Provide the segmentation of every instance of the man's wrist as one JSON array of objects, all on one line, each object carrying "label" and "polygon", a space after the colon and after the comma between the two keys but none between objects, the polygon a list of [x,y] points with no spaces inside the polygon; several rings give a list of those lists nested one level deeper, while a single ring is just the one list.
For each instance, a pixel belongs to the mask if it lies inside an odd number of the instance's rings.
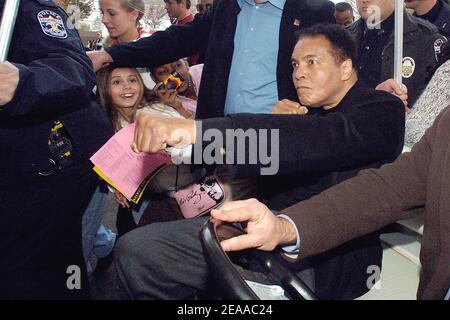
[{"label": "man's wrist", "polygon": [[113,63],[114,61],[113,57],[112,56],[108,50],[103,50],[102,53],[103,51],[104,61],[105,59],[104,63]]},{"label": "man's wrist", "polygon": [[281,238],[280,241],[280,245],[283,246],[288,246],[295,245],[297,241],[297,236],[296,231],[294,227],[290,221],[284,217],[277,217],[278,221],[279,221],[280,233]]},{"label": "man's wrist", "polygon": [[280,232],[283,234],[283,238],[280,242],[280,246],[282,246],[282,250],[288,253],[298,253],[300,246],[300,234],[295,224],[292,219],[288,216],[283,214],[278,214],[277,218],[284,221],[282,227],[286,230]]}]

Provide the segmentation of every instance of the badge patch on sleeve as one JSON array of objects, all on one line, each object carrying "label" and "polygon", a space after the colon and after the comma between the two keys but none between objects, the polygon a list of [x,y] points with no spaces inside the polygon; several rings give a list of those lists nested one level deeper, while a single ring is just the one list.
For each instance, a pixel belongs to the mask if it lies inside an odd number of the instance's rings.
[{"label": "badge patch on sleeve", "polygon": [[404,57],[402,61],[402,72],[403,78],[409,78],[413,75],[415,68],[415,62],[413,58],[409,57]]},{"label": "badge patch on sleeve", "polygon": [[51,37],[63,39],[63,38],[67,38],[67,32],[62,19],[60,15],[50,10],[43,10],[38,13],[37,17],[43,31],[46,35]]},{"label": "badge patch on sleeve", "polygon": [[441,52],[441,49],[444,43],[444,40],[442,39],[436,39],[434,43],[434,48],[436,60],[438,60],[438,57]]}]

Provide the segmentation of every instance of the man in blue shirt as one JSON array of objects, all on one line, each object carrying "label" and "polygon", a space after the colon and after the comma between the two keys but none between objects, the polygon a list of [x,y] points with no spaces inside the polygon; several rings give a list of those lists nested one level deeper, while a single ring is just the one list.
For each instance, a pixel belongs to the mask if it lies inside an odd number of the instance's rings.
[{"label": "man in blue shirt", "polygon": [[241,9],[238,20],[234,40],[234,51],[231,66],[225,105],[225,114],[242,113],[270,113],[278,98],[276,72],[277,67],[276,62],[279,44],[279,29],[285,0],[274,0],[260,3],[252,0],[237,0]]}]

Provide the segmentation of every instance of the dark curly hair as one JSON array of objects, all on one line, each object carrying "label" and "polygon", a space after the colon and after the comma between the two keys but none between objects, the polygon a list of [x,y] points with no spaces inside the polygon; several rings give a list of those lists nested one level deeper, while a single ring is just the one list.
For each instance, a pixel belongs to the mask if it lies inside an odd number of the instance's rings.
[{"label": "dark curly hair", "polygon": [[354,69],[356,64],[357,51],[355,42],[348,32],[348,31],[336,24],[323,23],[325,24],[318,24],[308,28],[301,30],[298,34],[298,41],[307,38],[322,36],[326,38],[331,45],[332,49],[332,53],[336,61],[340,63],[348,59],[352,61]]}]

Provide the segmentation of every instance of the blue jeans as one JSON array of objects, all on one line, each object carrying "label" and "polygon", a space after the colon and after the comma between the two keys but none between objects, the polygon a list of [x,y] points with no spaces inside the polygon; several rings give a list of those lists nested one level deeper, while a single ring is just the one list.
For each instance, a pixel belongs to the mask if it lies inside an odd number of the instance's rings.
[{"label": "blue jeans", "polygon": [[[83,216],[82,223],[82,243],[83,255],[88,271],[91,272],[92,268],[89,262],[89,258],[92,253],[96,255],[98,258],[102,258],[108,255],[114,247],[116,239],[116,234],[109,229],[106,229],[101,222],[103,218],[104,211],[108,197],[108,188],[101,181],[98,187],[97,187]],[[139,205],[134,206],[132,212],[133,218],[137,224],[148,205],[149,201],[148,199],[142,199]]]},{"label": "blue jeans", "polygon": [[116,235],[110,230],[106,230],[104,226],[101,223],[108,196],[108,189],[103,185],[98,185],[83,216],[82,223],[82,247],[84,259],[89,272],[92,271],[89,260],[91,253],[95,253],[97,257],[102,258],[110,253],[114,246]]}]

